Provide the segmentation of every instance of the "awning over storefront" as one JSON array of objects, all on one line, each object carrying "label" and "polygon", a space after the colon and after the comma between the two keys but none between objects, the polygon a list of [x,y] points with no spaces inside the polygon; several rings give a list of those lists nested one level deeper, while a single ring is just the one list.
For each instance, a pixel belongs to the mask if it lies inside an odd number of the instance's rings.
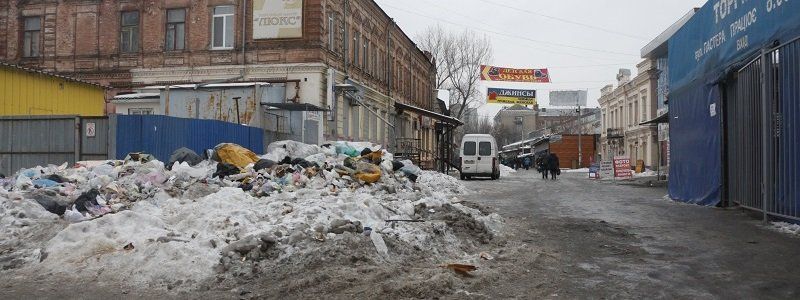
[{"label": "awning over storefront", "polygon": [[267,109],[279,110],[290,111],[328,111],[327,109],[314,105],[306,103],[260,103],[263,105],[267,106]]},{"label": "awning over storefront", "polygon": [[644,122],[640,123],[639,125],[659,124],[668,123],[669,123],[669,114],[668,112],[659,116],[654,119]]},{"label": "awning over storefront", "polygon": [[440,122],[445,123],[456,126],[461,126],[465,124],[463,122],[455,118],[417,107],[405,104],[399,103],[395,103],[395,108],[402,111],[408,111],[412,112],[435,119]]}]

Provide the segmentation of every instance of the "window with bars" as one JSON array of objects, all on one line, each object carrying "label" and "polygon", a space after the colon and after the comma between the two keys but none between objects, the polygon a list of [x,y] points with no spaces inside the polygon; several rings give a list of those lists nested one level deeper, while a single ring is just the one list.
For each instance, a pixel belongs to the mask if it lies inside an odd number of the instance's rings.
[{"label": "window with bars", "polygon": [[120,51],[124,53],[134,53],[139,51],[139,12],[136,11],[121,12],[120,33]]},{"label": "window with bars", "polygon": [[24,20],[23,57],[40,57],[41,23],[41,19],[40,15],[35,17],[26,17]]},{"label": "window with bars", "polygon": [[212,49],[232,49],[233,47],[235,35],[234,32],[234,6],[216,6],[214,9],[212,19]]},{"label": "window with bars", "polygon": [[168,51],[177,51],[185,49],[185,24],[186,10],[182,8],[180,9],[171,9],[167,10],[166,36],[165,49]]}]

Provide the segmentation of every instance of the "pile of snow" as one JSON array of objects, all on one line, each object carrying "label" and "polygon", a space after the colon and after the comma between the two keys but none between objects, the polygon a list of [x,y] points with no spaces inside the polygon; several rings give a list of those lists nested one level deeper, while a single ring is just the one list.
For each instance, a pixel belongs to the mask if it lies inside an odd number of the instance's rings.
[{"label": "pile of snow", "polygon": [[[189,289],[222,273],[250,271],[266,263],[313,255],[321,247],[340,247],[346,253],[351,245],[337,244],[349,237],[369,241],[369,250],[402,261],[401,246],[429,251],[431,255],[460,255],[478,236],[490,238],[501,233],[503,222],[498,214],[486,214],[460,204],[458,196],[469,192],[456,178],[439,173],[421,170],[409,162],[393,163],[391,153],[382,152],[384,160],[376,166],[353,154],[368,149],[378,151],[381,147],[369,144],[350,144],[355,146],[331,148],[290,142],[270,146],[271,152],[262,157],[284,160],[281,156],[306,155],[305,163],[319,159],[311,168],[277,163],[271,168],[255,171],[252,164],[238,173],[219,177],[212,174],[219,170],[217,162],[205,161],[195,166],[178,162],[168,171],[161,162],[108,161],[69,168],[65,165],[33,168],[19,172],[13,180],[0,182],[0,262],[14,262],[1,267],[40,274],[56,274],[112,280],[133,286],[174,287]],[[355,164],[362,168],[380,168],[381,179],[371,185],[353,178],[345,164]],[[391,220],[422,220],[426,222],[396,222]]]},{"label": "pile of snow", "polygon": [[500,173],[501,177],[505,177],[509,176],[513,173],[514,173],[518,172],[516,170],[505,165],[500,164]]},{"label": "pile of snow", "polygon": [[583,168],[579,169],[569,169],[563,172],[568,173],[588,173],[589,171],[589,169],[587,168]]},{"label": "pile of snow", "polygon": [[788,234],[796,235],[800,235],[800,224],[795,224],[784,222],[772,222],[772,228],[780,232]]},{"label": "pile of snow", "polygon": [[638,178],[647,177],[651,177],[658,176],[658,174],[656,171],[650,170],[649,169],[641,173],[635,173],[634,171],[634,177]]}]

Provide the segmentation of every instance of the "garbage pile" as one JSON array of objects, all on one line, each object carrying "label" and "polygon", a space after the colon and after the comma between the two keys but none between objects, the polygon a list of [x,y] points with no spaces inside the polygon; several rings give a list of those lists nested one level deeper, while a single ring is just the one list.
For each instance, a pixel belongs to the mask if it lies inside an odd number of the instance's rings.
[{"label": "garbage pile", "polygon": [[463,254],[500,232],[502,221],[496,214],[487,215],[459,203],[458,196],[468,192],[454,177],[422,170],[410,161],[400,161],[380,146],[369,143],[335,142],[320,146],[284,141],[269,145],[267,154],[260,156],[236,144],[221,144],[201,155],[185,148],[176,150],[166,165],[146,153],[131,153],[125,160],[81,162],[73,166],[64,165],[29,168],[0,181],[0,269],[39,273],[44,272],[76,276],[87,274],[130,284],[172,288],[191,288],[221,273],[228,277],[249,276],[287,260],[314,261],[321,249],[348,249],[352,240],[370,245],[367,259],[378,261],[401,261],[400,249],[414,249],[435,260],[438,256]]}]

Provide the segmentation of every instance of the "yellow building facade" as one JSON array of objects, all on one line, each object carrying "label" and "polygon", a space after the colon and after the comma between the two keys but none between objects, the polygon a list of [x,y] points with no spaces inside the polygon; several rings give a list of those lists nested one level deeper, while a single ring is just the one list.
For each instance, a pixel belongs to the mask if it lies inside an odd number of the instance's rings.
[{"label": "yellow building facade", "polygon": [[103,116],[105,111],[105,90],[103,86],[40,71],[0,62],[0,116],[53,115]]}]

